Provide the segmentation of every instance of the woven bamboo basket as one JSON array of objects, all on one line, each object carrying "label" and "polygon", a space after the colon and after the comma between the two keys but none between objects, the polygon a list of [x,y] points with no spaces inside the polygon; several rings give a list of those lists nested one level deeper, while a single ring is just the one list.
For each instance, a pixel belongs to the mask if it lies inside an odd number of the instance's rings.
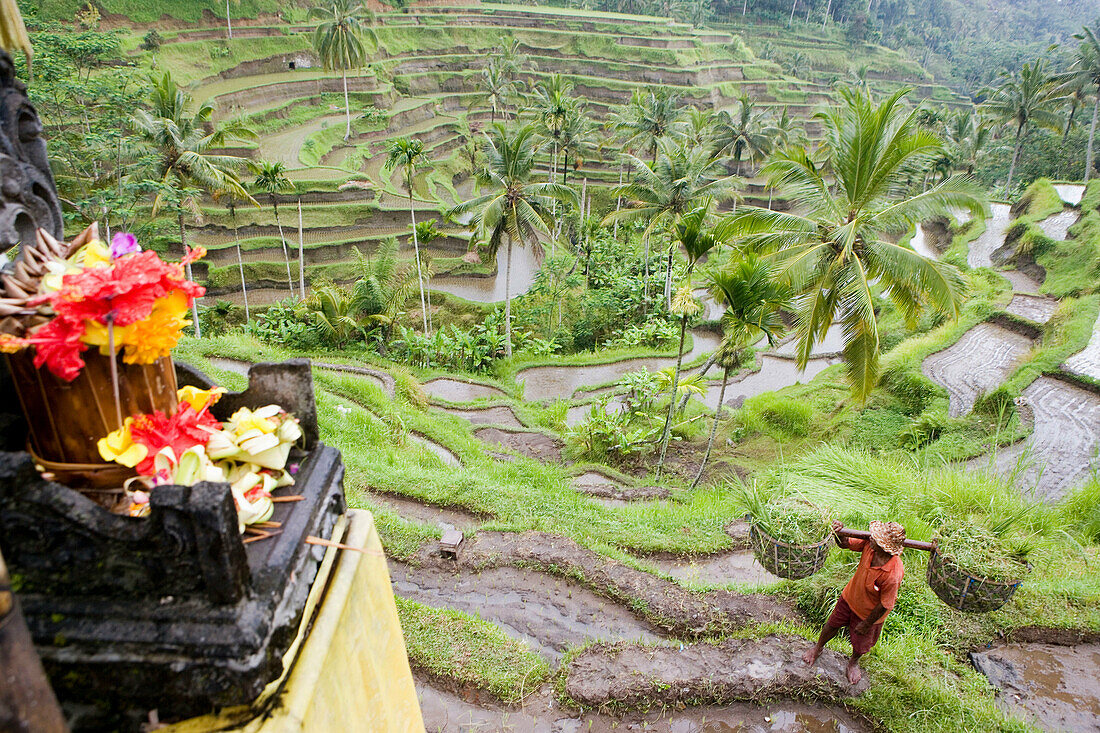
[{"label": "woven bamboo basket", "polygon": [[1008,602],[1022,583],[1022,579],[1008,582],[990,580],[972,575],[957,566],[953,561],[934,550],[929,559],[927,575],[927,582],[935,594],[946,604],[957,610],[969,613],[984,613],[997,610]]},{"label": "woven bamboo basket", "polygon": [[177,408],[175,371],[171,357],[164,357],[151,364],[126,364],[117,356],[119,407],[116,411],[110,358],[90,349],[83,355],[87,365],[71,383],[54,376],[47,368],[35,369],[32,353],[25,351],[7,356],[8,364],[28,427],[28,448],[38,463],[59,482],[78,489],[121,490],[123,482],[136,473],[117,464],[104,462],[98,452],[97,441],[120,427],[119,412],[123,420],[133,414],[160,411],[171,415]]},{"label": "woven bamboo basket", "polygon": [[828,557],[830,540],[829,534],[821,542],[810,545],[794,545],[780,541],[761,529],[756,522],[751,522],[749,530],[750,545],[756,558],[766,570],[779,577],[795,580],[806,578],[820,570]]}]

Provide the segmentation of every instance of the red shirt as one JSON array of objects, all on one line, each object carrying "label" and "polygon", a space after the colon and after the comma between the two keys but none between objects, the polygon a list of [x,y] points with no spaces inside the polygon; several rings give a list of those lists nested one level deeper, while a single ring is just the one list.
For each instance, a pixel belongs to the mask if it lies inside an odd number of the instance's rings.
[{"label": "red shirt", "polygon": [[900,555],[893,556],[881,567],[872,567],[871,562],[875,556],[870,541],[850,538],[847,545],[850,550],[861,552],[859,564],[855,573],[842,592],[842,597],[857,616],[865,620],[880,603],[888,611],[877,623],[882,623],[895,604],[904,570]]}]

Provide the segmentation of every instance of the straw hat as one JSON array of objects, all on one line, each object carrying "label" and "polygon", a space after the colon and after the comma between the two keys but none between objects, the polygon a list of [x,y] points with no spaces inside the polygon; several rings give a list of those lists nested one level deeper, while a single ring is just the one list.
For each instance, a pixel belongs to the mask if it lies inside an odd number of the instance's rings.
[{"label": "straw hat", "polygon": [[905,531],[903,526],[896,522],[871,521],[869,525],[871,537],[883,550],[892,555],[900,555],[904,549]]}]

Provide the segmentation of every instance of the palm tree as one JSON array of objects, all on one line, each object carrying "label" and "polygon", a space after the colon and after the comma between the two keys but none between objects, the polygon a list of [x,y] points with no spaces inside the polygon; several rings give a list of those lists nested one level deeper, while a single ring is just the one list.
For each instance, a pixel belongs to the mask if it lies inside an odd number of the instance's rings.
[{"label": "palm tree", "polygon": [[321,21],[313,33],[312,43],[326,70],[341,70],[347,123],[344,141],[351,137],[350,103],[348,98],[347,77],[348,70],[361,68],[368,56],[363,38],[368,38],[377,47],[377,38],[372,27],[374,20],[374,14],[364,6],[361,0],[331,0],[331,4],[312,8],[307,17]]},{"label": "palm tree", "polygon": [[[284,253],[288,280],[288,287],[291,297],[294,297],[293,281],[289,261],[289,252],[281,224],[278,208],[278,193],[293,190],[293,185],[285,174],[285,165],[281,162],[255,161],[247,165],[254,175],[253,190],[268,194],[273,208],[280,239]],[[300,296],[304,298],[306,293],[302,292]]]},{"label": "palm tree", "polygon": [[1091,177],[1094,161],[1094,145],[1098,116],[1100,116],[1100,41],[1097,34],[1100,33],[1100,25],[1096,31],[1085,27],[1082,34],[1073,36],[1081,41],[1065,79],[1064,84],[1074,85],[1090,91],[1094,98],[1092,119],[1090,127],[1083,180],[1087,183]]},{"label": "palm tree", "polygon": [[680,329],[677,358],[673,375],[672,396],[659,443],[660,453],[657,469],[658,478],[663,466],[671,433],[671,426],[675,410],[677,389],[680,377],[687,323],[690,316],[696,315],[701,307],[694,299],[691,284],[691,275],[698,261],[719,245],[729,242],[731,234],[728,224],[707,225],[712,203],[711,199],[705,199],[698,207],[686,213],[673,226],[673,241],[684,249],[688,260],[686,282],[678,291],[672,305],[672,312],[680,317]]},{"label": "palm tree", "polygon": [[682,117],[682,109],[678,98],[666,90],[660,89],[655,91],[647,91],[635,90],[629,103],[620,111],[611,115],[612,122],[624,138],[626,146],[638,142],[649,152],[652,166],[656,164],[658,148],[661,141],[667,139],[681,140],[688,132],[687,127]]},{"label": "palm tree", "polygon": [[372,257],[366,257],[355,247],[357,277],[351,292],[351,308],[359,322],[382,326],[382,333],[380,343],[383,353],[403,304],[407,301],[413,287],[413,276],[410,269],[399,267],[397,238],[390,238],[383,241]]},{"label": "palm tree", "polygon": [[521,92],[522,83],[511,78],[505,68],[494,59],[491,59],[487,67],[483,69],[478,85],[485,97],[491,112],[491,123],[495,123],[498,112],[503,111],[511,100]]},{"label": "palm tree", "polygon": [[779,313],[790,306],[792,294],[790,288],[775,277],[776,273],[770,263],[751,254],[712,272],[709,293],[718,304],[726,306],[721,321],[723,336],[714,359],[723,369],[722,383],[707,448],[697,474],[690,488],[694,489],[698,484],[711,454],[730,373],[741,367],[743,350],[764,336],[773,346],[785,327]]},{"label": "palm tree", "polygon": [[571,160],[578,169],[580,161],[595,149],[595,137],[593,124],[582,109],[575,104],[567,115],[565,122],[560,131],[559,140],[562,151],[563,164],[562,169],[562,183],[566,184],[569,164]]},{"label": "palm tree", "polygon": [[[137,136],[152,149],[155,160],[154,166],[159,185],[151,213],[155,216],[165,203],[168,192],[204,191],[214,195],[240,199],[259,206],[240,183],[236,170],[246,162],[238,157],[212,153],[233,139],[251,137],[252,133],[246,128],[236,125],[223,125],[208,131],[214,108],[209,102],[201,104],[191,113],[192,98],[175,83],[167,71],[161,78],[150,77],[149,109],[138,109],[130,121]],[[183,251],[187,251],[184,211],[199,211],[196,197],[186,193],[174,204]],[[196,336],[201,336],[197,304],[192,303],[192,315]],[[187,277],[191,280],[191,265],[186,266]]]},{"label": "palm tree", "polygon": [[511,301],[510,280],[513,244],[532,244],[541,253],[538,234],[548,234],[552,208],[556,202],[575,207],[577,203],[576,193],[566,186],[551,181],[539,183],[532,182],[535,158],[539,150],[535,128],[529,124],[510,131],[497,122],[486,136],[484,150],[487,163],[481,185],[490,192],[456,206],[447,215],[456,220],[472,214],[469,223],[476,239],[486,243],[489,256],[495,260],[499,247],[507,239],[507,260],[505,282],[505,356],[511,356]]},{"label": "palm tree", "polygon": [[944,124],[947,152],[954,168],[972,175],[979,161],[988,147],[992,137],[993,130],[982,117],[971,110],[964,110],[951,115]]},{"label": "palm tree", "polygon": [[299,312],[307,313],[327,342],[342,349],[347,343],[363,335],[364,329],[356,313],[356,306],[351,292],[346,288],[330,283],[326,283],[314,287],[310,296],[302,301]]},{"label": "palm tree", "polygon": [[233,228],[235,247],[237,256],[242,288],[242,293],[246,319],[246,324],[250,323],[250,314],[245,273],[241,248],[237,225],[235,200],[230,198],[227,204],[231,217]]},{"label": "palm tree", "polygon": [[231,21],[230,12],[230,0],[226,0],[226,14],[227,26],[228,40],[232,40],[233,38]]},{"label": "palm tree", "polygon": [[1005,189],[1006,196],[1010,191],[1015,171],[1019,158],[1025,133],[1032,124],[1056,131],[1060,128],[1061,121],[1055,110],[1059,107],[1064,97],[1053,80],[1045,60],[1040,58],[1030,64],[1026,62],[1018,73],[1002,74],[1002,84],[996,89],[990,91],[990,96],[981,106],[984,112],[1002,124],[1015,126],[1015,144]]},{"label": "palm tree", "polygon": [[646,276],[646,298],[648,298],[648,267],[650,234],[660,225],[667,225],[670,232],[665,288],[665,299],[671,306],[671,271],[674,248],[674,227],[681,215],[694,208],[707,196],[721,201],[733,197],[739,182],[733,177],[717,178],[717,163],[701,149],[686,149],[682,146],[664,143],[653,167],[632,155],[624,156],[636,171],[633,181],[615,191],[628,202],[629,206],[607,216],[603,222],[642,220],[648,222],[643,234],[645,246]]},{"label": "palm tree", "polygon": [[795,214],[750,207],[734,216],[745,245],[766,251],[797,294],[798,366],[805,368],[815,341],[822,339],[835,320],[844,326],[843,357],[854,394],[864,401],[877,382],[879,370],[879,334],[874,291],[875,283],[912,324],[925,306],[956,316],[963,296],[964,281],[954,266],[926,258],[885,238],[888,233],[900,234],[923,221],[962,208],[977,218],[987,216],[988,205],[974,184],[964,176],[954,176],[917,195],[906,197],[902,192],[913,171],[921,171],[942,152],[942,144],[932,133],[917,128],[915,111],[907,113],[902,106],[903,89],[877,105],[867,93],[852,89],[841,89],[841,106],[816,115],[823,125],[822,163],[815,162],[802,146],[775,153],[762,170],[771,183],[786,195]]},{"label": "palm tree", "polygon": [[718,113],[715,128],[713,156],[717,157],[727,153],[733,155],[736,165],[736,174],[740,175],[742,157],[747,155],[750,162],[766,155],[771,149],[772,139],[763,114],[757,111],[753,102],[747,95],[741,95],[736,113],[732,114],[724,110]]},{"label": "palm tree", "polygon": [[533,95],[533,106],[536,116],[537,132],[547,140],[553,142],[553,154],[549,175],[551,181],[556,171],[558,152],[560,146],[562,133],[576,107],[576,100],[570,96],[573,90],[573,83],[565,79],[558,74],[554,74],[547,79],[542,79],[535,85]]},{"label": "palm tree", "polygon": [[421,140],[413,138],[397,138],[391,142],[384,168],[387,172],[399,167],[402,169],[403,183],[408,194],[409,206],[420,296],[424,333],[428,333],[427,311],[417,232],[417,225],[413,200],[413,184],[415,172],[431,163],[425,151]]}]

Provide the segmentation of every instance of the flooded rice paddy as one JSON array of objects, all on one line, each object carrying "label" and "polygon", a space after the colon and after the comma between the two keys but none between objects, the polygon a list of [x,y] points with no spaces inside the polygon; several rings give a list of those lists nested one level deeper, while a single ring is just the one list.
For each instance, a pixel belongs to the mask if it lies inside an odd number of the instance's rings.
[{"label": "flooded rice paddy", "polygon": [[954,344],[927,357],[921,366],[924,374],[948,391],[950,403],[949,415],[953,417],[968,414],[978,397],[999,385],[1013,372],[1015,367],[1032,348],[1032,339],[991,323],[980,323],[968,331]]}]

